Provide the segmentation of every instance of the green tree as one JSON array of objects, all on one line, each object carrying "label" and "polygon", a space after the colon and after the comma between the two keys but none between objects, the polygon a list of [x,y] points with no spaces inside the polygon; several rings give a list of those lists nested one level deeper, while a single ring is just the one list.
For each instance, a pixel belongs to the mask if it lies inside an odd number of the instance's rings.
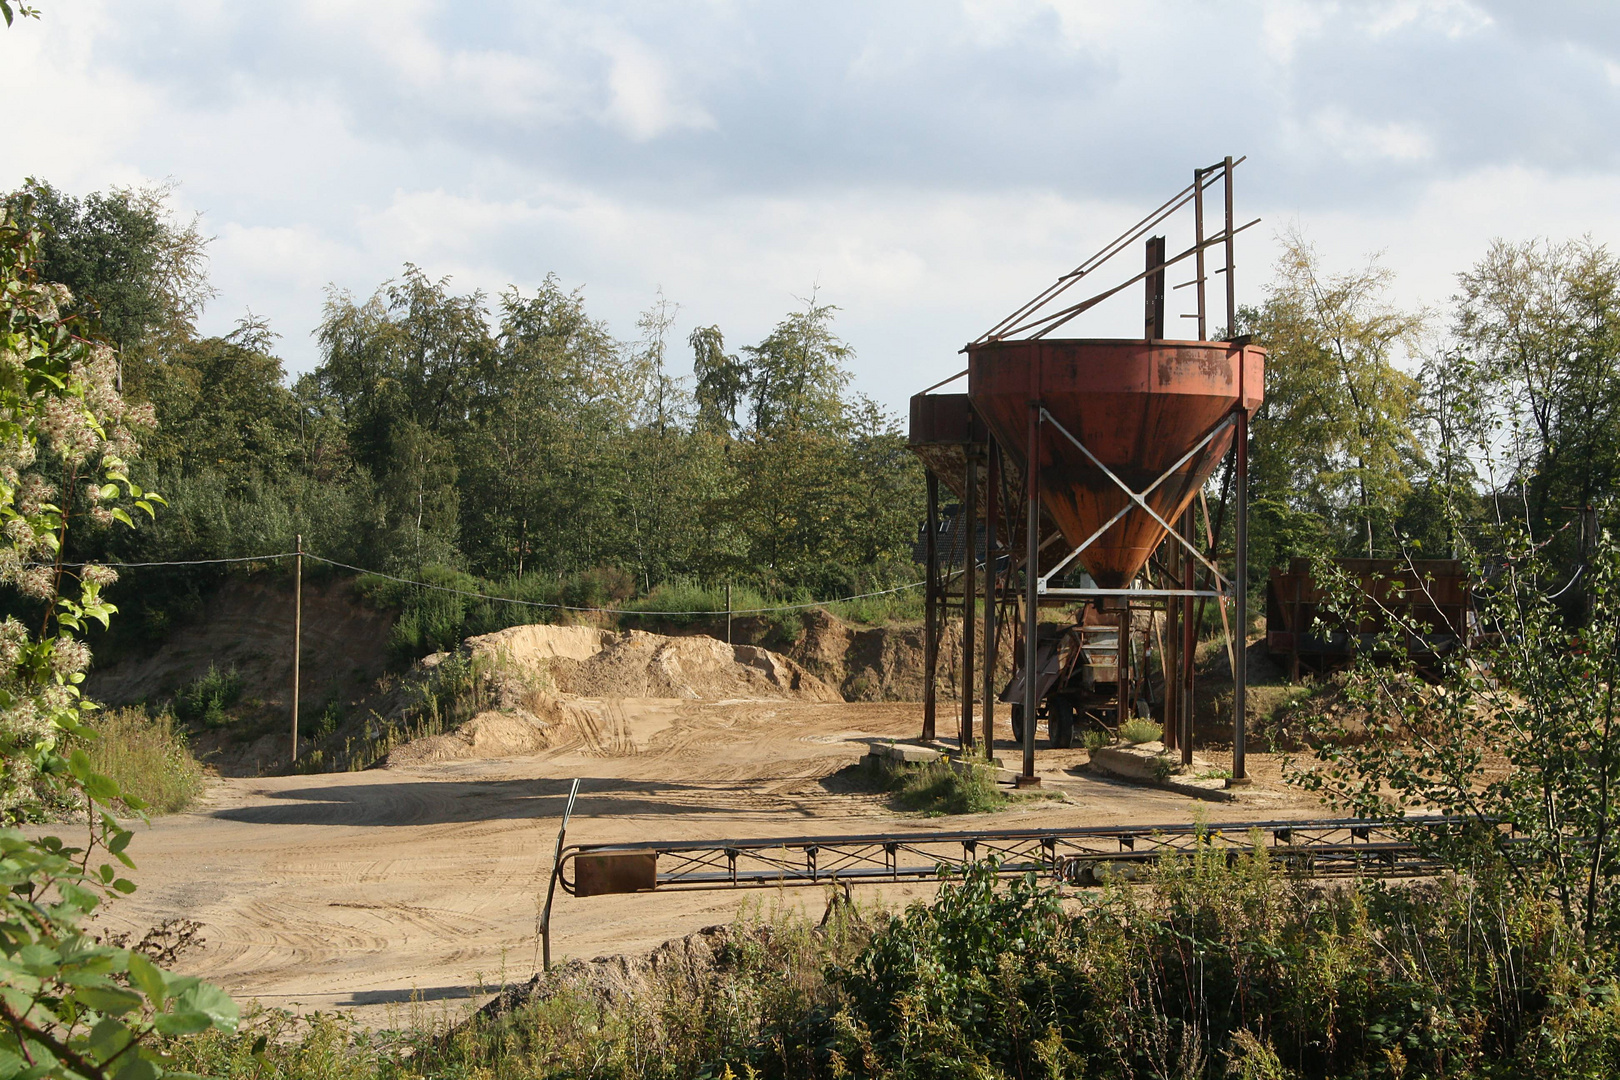
[{"label": "green tree", "polygon": [[225,337],[180,342],[148,370],[146,392],[158,422],[158,430],[148,442],[147,459],[159,467],[186,474],[215,470],[234,483],[245,483],[257,475],[280,479],[301,464],[298,402],[286,385],[282,362],[268,351],[272,342],[261,323],[247,322]]},{"label": "green tree", "polygon": [[21,225],[42,231],[37,271],[42,279],[67,286],[73,296],[63,313],[89,323],[118,346],[127,366],[122,376],[135,388],[155,346],[189,339],[203,306],[215,293],[207,279],[206,237],[201,233],[198,220],[178,221],[169,206],[173,187],[119,188],[77,199],[41,181],[32,179],[4,198]]},{"label": "green tree", "polygon": [[693,330],[687,341],[694,352],[695,397],[697,408],[697,424],[704,429],[725,435],[734,435],[738,424],[738,411],[745,399],[748,385],[748,369],[736,355],[726,353],[723,334],[717,324]]},{"label": "green tree", "polygon": [[1274,546],[1273,558],[1306,553],[1310,537],[1321,537],[1342,553],[1375,551],[1375,537],[1386,534],[1410,488],[1410,477],[1420,455],[1412,418],[1419,390],[1417,381],[1394,365],[1397,349],[1412,342],[1422,323],[1419,317],[1393,307],[1387,297],[1392,275],[1374,262],[1358,270],[1334,275],[1323,272],[1316,250],[1297,233],[1289,233],[1264,305],[1246,317],[1255,340],[1268,348],[1266,397],[1253,423],[1251,479],[1259,546]]},{"label": "green tree", "polygon": [[[1582,927],[1588,947],[1620,941],[1620,858],[1616,858],[1620,803],[1614,796],[1620,769],[1620,545],[1604,532],[1590,561],[1591,619],[1572,634],[1544,583],[1553,577],[1533,534],[1509,512],[1485,536],[1499,572],[1486,576],[1479,549],[1462,533],[1460,553],[1473,581],[1479,623],[1486,631],[1420,673],[1415,662],[1392,663],[1390,657],[1406,655],[1406,642],[1428,630],[1386,609],[1379,620],[1393,629],[1379,647],[1362,649],[1348,687],[1360,715],[1340,718],[1319,731],[1314,763],[1293,778],[1357,815],[1374,817],[1436,811],[1473,820],[1502,846],[1526,895],[1556,895],[1568,923]],[[1323,561],[1315,572],[1333,591],[1335,616],[1357,622],[1372,603],[1352,578]],[[1424,590],[1430,585],[1409,562],[1390,578],[1397,590]],[[1496,823],[1511,823],[1520,846],[1510,851]]]},{"label": "green tree", "polygon": [[401,280],[386,284],[364,305],[337,291],[330,294],[319,336],[323,356],[316,373],[319,388],[332,402],[344,422],[348,451],[374,482],[381,504],[372,539],[376,556],[400,564],[448,561],[454,558],[459,530],[458,445],[466,433],[474,400],[494,353],[483,295],[452,296],[446,278],[435,282],[409,264]]},{"label": "green tree", "polygon": [[812,429],[835,431],[846,421],[843,393],[851,378],[846,366],[855,352],[833,332],[832,323],[837,307],[817,303],[813,294],[802,311],[791,312],[761,343],[742,349],[747,359],[747,385],[751,398],[751,426],[757,434],[772,435],[783,429],[797,430]]},{"label": "green tree", "polygon": [[1589,239],[1562,243],[1494,241],[1478,265],[1461,275],[1455,334],[1476,369],[1478,390],[1486,414],[1504,425],[1509,474],[1496,482],[1522,487],[1527,509],[1537,530],[1552,536],[1581,509],[1610,501],[1620,483],[1620,259]]}]

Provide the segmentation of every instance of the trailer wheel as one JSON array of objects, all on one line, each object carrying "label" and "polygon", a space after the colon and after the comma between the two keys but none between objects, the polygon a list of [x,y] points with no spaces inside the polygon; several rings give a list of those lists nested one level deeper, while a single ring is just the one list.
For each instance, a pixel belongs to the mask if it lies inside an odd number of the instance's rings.
[{"label": "trailer wheel", "polygon": [[1075,706],[1069,699],[1060,696],[1053,699],[1051,707],[1052,718],[1048,725],[1052,746],[1056,748],[1071,748],[1073,744],[1073,737],[1075,721]]},{"label": "trailer wheel", "polygon": [[1010,711],[1010,722],[1015,741],[1022,743],[1023,737],[1023,706],[1019,703],[1012,703]]}]

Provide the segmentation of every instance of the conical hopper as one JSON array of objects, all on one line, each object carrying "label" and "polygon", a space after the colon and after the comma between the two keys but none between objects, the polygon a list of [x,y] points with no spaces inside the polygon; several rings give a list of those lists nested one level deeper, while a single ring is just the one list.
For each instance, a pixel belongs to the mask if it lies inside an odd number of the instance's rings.
[{"label": "conical hopper", "polygon": [[[1237,403],[1241,375],[1244,406],[1251,415],[1262,399],[1265,351],[1257,347],[1205,342],[1059,339],[995,342],[969,346],[969,398],[1005,453],[1021,466],[1028,460],[1030,402],[1037,402],[1133,491],[1142,492],[1220,425]],[[1126,588],[1165,536],[1167,530],[1139,507],[1069,439],[1047,422],[1041,430],[1038,476],[1043,511],[1056,522],[1070,548],[1078,547],[1123,508],[1130,509],[1078,557],[1100,588]],[[1229,426],[1178,468],[1144,499],[1162,519],[1172,523],[1194,498],[1233,443]]]}]

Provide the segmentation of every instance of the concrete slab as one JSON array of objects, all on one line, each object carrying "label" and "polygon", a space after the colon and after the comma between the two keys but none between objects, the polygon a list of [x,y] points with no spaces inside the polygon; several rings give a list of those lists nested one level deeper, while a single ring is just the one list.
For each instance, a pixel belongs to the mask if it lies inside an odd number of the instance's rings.
[{"label": "concrete slab", "polygon": [[872,757],[910,764],[921,764],[939,760],[943,755],[939,750],[910,743],[876,743],[871,748]]},{"label": "concrete slab", "polygon": [[1100,748],[1091,753],[1090,762],[1093,768],[1120,779],[1165,788],[1195,797],[1229,802],[1236,797],[1228,790],[1225,778],[1209,777],[1203,775],[1215,770],[1211,763],[1196,756],[1190,766],[1183,766],[1177,757],[1173,757],[1159,740],[1136,744],[1116,744]]}]

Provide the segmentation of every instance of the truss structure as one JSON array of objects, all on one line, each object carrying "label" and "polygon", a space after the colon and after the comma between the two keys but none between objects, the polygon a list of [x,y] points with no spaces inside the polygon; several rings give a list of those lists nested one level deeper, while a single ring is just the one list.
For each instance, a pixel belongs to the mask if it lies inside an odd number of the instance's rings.
[{"label": "truss structure", "polygon": [[[617,885],[585,889],[582,893],[734,889],[925,880],[992,860],[998,876],[1033,874],[1063,884],[1083,887],[1135,876],[1160,858],[1214,851],[1231,860],[1261,849],[1293,872],[1309,878],[1432,876],[1445,868],[1440,853],[1481,824],[1470,819],[1428,816],[1381,820],[1344,819],[1191,825],[907,833],[779,838],[571,845],[563,850],[553,873],[568,894],[581,895],[581,870],[626,860],[652,871],[638,878],[619,876]],[[1490,839],[1506,849],[1517,842],[1506,823],[1485,823]]]}]

